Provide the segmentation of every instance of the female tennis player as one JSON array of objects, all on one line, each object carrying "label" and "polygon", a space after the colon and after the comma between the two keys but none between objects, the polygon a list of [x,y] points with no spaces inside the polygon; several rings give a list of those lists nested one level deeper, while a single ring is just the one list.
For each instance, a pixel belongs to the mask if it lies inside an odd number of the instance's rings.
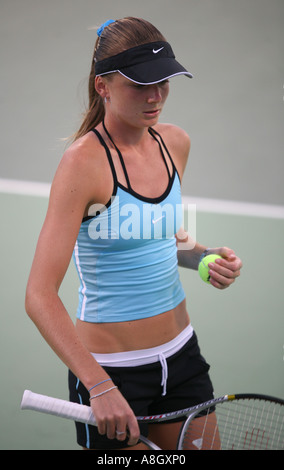
[{"label": "female tennis player", "polygon": [[[63,155],[52,185],[47,215],[39,238],[26,292],[26,310],[46,340],[70,370],[69,377],[70,400],[91,406],[99,427],[77,424],[77,442],[85,449],[143,449],[144,444],[138,440],[140,433],[146,435],[163,449],[174,449],[181,422],[162,423],[139,427],[135,416],[164,413],[195,405],[213,398],[213,388],[208,374],[209,366],[201,355],[196,336],[190,322],[183,289],[178,275],[178,264],[196,271],[200,259],[206,252],[219,254],[222,258],[210,266],[211,285],[218,289],[226,289],[239,276],[242,263],[233,250],[226,247],[208,248],[198,243],[189,249],[190,239],[181,226],[181,183],[190,147],[190,139],[184,131],[174,125],[157,123],[169,92],[169,79],[181,74],[191,78],[191,74],[177,62],[171,47],[164,37],[152,24],[136,17],[107,22],[99,28],[89,79],[89,108],[74,141]],[[58,292],[73,253],[80,282],[79,302],[75,327],[61,300]]]}]

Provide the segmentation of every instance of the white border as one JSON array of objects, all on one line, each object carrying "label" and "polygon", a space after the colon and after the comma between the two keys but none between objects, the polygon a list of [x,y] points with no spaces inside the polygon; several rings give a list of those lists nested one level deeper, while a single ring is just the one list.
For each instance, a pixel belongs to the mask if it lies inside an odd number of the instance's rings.
[{"label": "white border", "polygon": [[[182,201],[185,206],[195,205],[197,212],[207,212],[212,213],[236,215],[267,218],[278,219],[284,219],[284,206],[278,205],[261,204],[238,201],[234,201],[217,199],[183,196]],[[50,191],[50,184],[46,183],[26,181],[21,180],[3,179],[0,178],[0,193],[24,195],[40,197],[49,197]]]},{"label": "white border", "polygon": [[184,75],[190,78],[193,78],[193,75],[190,73],[186,71],[183,71],[172,74],[168,76],[163,77],[163,78],[153,82],[149,82],[145,83],[146,82],[140,82],[136,81],[123,73],[119,70],[112,70],[114,71],[105,72],[98,75],[96,76],[103,76],[109,74],[118,72],[119,73],[124,77],[134,83],[140,85],[144,85],[144,86],[156,84],[160,83],[176,76],[183,75]]}]

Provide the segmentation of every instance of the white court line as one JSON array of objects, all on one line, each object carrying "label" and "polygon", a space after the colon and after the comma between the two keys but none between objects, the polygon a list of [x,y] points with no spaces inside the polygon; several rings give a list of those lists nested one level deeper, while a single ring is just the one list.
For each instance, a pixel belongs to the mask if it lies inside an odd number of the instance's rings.
[{"label": "white court line", "polygon": [[183,203],[186,205],[195,204],[198,212],[205,212],[222,214],[226,214],[247,216],[269,218],[280,219],[284,219],[284,206],[278,205],[273,205],[253,203],[239,201],[235,201],[193,197],[183,196]]},{"label": "white court line", "polygon": [[[278,205],[261,204],[238,201],[234,201],[217,199],[183,196],[182,201],[185,207],[195,205],[197,212],[205,212],[221,214],[226,214],[267,218],[284,219],[284,206]],[[43,197],[49,197],[50,189],[50,184],[46,183],[26,181],[21,180],[3,179],[0,178],[0,193],[24,195]]]},{"label": "white court line", "polygon": [[0,192],[3,193],[23,195],[43,197],[49,197],[50,189],[51,185],[47,183],[35,182],[26,181],[22,180],[2,179],[0,177]]}]

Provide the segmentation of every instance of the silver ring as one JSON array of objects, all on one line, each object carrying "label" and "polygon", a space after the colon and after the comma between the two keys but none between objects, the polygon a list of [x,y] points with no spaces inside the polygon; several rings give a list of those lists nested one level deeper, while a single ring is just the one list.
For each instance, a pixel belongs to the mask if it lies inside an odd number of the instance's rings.
[{"label": "silver ring", "polygon": [[118,435],[122,435],[125,434],[125,431],[119,432],[121,431],[116,431],[117,436]]}]

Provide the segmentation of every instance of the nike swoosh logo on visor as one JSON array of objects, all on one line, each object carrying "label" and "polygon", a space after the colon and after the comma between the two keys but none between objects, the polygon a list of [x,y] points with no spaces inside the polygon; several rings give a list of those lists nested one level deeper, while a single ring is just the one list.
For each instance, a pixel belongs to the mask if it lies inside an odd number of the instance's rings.
[{"label": "nike swoosh logo on visor", "polygon": [[160,47],[162,48],[156,50],[154,49],[153,48],[153,53],[156,54],[159,52],[163,49],[164,49],[164,47]]}]

